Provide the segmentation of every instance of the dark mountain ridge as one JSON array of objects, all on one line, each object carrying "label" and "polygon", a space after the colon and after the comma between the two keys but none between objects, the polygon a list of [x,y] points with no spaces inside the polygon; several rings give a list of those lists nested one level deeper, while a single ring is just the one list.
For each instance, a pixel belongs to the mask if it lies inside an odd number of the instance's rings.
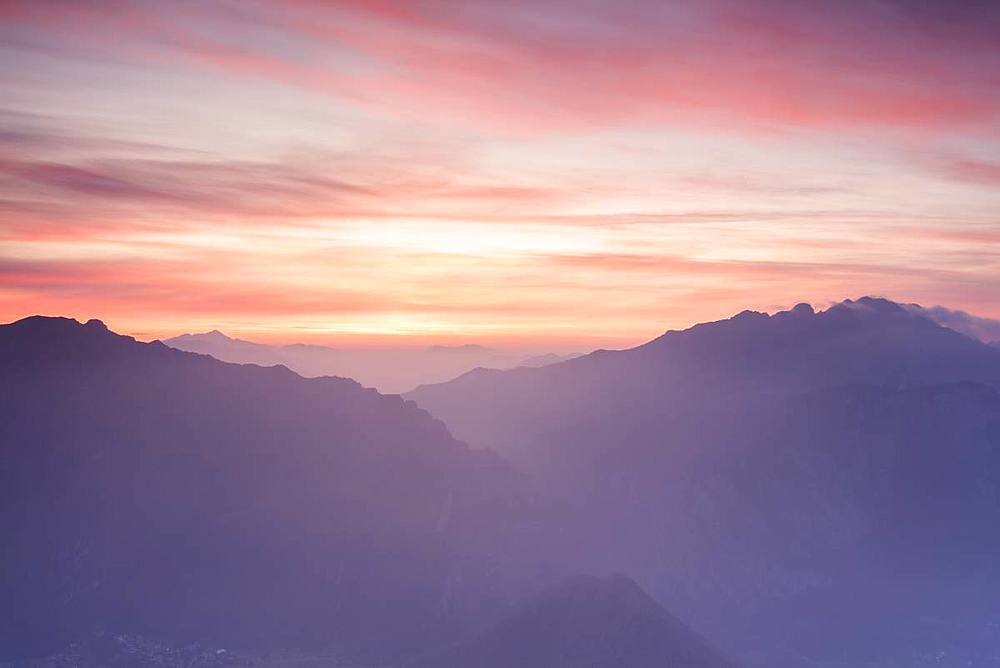
[{"label": "dark mountain ridge", "polygon": [[518,592],[503,590],[505,538],[535,512],[531,484],[492,453],[472,451],[452,438],[443,424],[397,396],[385,396],[342,378],[305,379],[282,367],[239,366],[110,333],[101,322],[35,317],[0,327],[0,530],[4,536],[0,577],[0,646],[8,657],[54,650],[83,631],[105,629],[185,640],[213,639],[225,645],[333,646],[348,656],[387,656],[446,637]]}]

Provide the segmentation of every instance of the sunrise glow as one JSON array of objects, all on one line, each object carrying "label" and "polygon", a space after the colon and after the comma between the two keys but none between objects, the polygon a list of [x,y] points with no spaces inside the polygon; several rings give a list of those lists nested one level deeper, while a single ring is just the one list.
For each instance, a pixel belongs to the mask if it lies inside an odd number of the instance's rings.
[{"label": "sunrise glow", "polygon": [[909,11],[877,3],[745,3],[559,3],[309,1],[278,3],[262,1],[224,3],[71,3],[3,2],[0,8],[0,315],[3,322],[39,312],[105,320],[119,330],[150,338],[216,327],[273,341],[373,341],[381,337],[519,343],[542,338],[554,346],[635,344],[668,328],[728,315],[749,306],[770,311],[808,298],[819,304],[876,291],[898,300],[950,306],[1000,317],[1000,49],[995,20],[943,3]]}]

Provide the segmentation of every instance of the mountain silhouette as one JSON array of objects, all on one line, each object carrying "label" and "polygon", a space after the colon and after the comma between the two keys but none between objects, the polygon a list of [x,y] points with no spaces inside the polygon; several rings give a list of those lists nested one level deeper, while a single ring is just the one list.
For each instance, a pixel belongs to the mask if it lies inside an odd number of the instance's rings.
[{"label": "mountain silhouette", "polygon": [[723,658],[702,638],[670,614],[629,578],[620,575],[603,578],[576,576],[538,594],[521,604],[506,618],[475,639],[418,661],[412,668],[575,668],[583,666],[594,668],[659,668],[669,666],[681,668],[734,668],[735,664]]},{"label": "mountain silhouette", "polygon": [[503,551],[513,530],[528,538],[521,519],[537,515],[529,482],[492,453],[469,450],[424,411],[396,396],[385,396],[340,377],[305,379],[282,367],[240,366],[111,333],[101,322],[35,317],[0,327],[0,534],[3,538],[0,578],[0,659],[44,655],[87,633],[107,631],[161,637],[177,642],[212,641],[223,647],[332,647],[350,657],[390,657],[441,642],[520,592],[505,589]]},{"label": "mountain silhouette", "polygon": [[590,529],[581,541],[579,570],[621,570],[631,574],[729,653],[761,666],[838,665],[932,665],[930,657],[945,657],[956,665],[980,665],[1000,647],[989,621],[999,616],[1000,584],[991,564],[1000,557],[1000,541],[991,527],[1000,522],[1000,351],[884,299],[864,298],[817,312],[806,304],[773,315],[751,312],[664,335],[644,345],[625,351],[602,351],[541,369],[477,370],[445,384],[421,387],[407,396],[444,420],[455,435],[473,445],[497,450],[588,519]]}]

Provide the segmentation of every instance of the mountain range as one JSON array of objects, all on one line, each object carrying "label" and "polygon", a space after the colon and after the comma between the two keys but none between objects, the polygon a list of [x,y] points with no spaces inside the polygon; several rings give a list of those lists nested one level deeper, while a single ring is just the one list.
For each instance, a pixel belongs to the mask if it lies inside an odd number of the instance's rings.
[{"label": "mountain range", "polygon": [[199,334],[185,334],[163,340],[168,347],[210,355],[220,360],[234,363],[267,366],[282,365],[306,377],[333,376],[349,377],[368,387],[372,387],[384,393],[402,393],[423,384],[449,380],[465,372],[479,367],[504,369],[522,366],[538,367],[570,359],[578,354],[532,353],[499,350],[475,344],[449,346],[435,345],[423,348],[391,347],[361,347],[339,348],[319,345],[297,344],[274,346],[229,337],[217,330]]},{"label": "mountain range", "polygon": [[751,312],[664,335],[630,350],[597,352],[538,368],[474,369],[449,382],[422,386],[403,397],[384,395],[342,377],[305,378],[281,366],[239,365],[112,333],[101,322],[33,317],[0,328],[0,641],[0,659],[24,665],[132,665],[151,661],[214,665],[285,665],[292,654],[318,665],[389,666],[393,668],[717,667],[739,665],[751,668],[993,666],[1000,655],[1000,535],[1000,350],[939,324],[913,308],[882,299],[860,298],[817,311],[805,304],[772,315]]},{"label": "mountain range", "polygon": [[[0,591],[0,659],[18,665],[288,665],[273,657],[295,652],[314,665],[403,665],[438,648],[468,641],[507,617],[520,599],[565,576],[573,541],[563,542],[561,526],[574,524],[564,511],[541,500],[530,479],[488,451],[470,450],[416,404],[334,377],[307,379],[279,366],[236,365],[115,334],[99,322],[35,317],[0,327],[0,527],[4,539]],[[570,652],[591,628],[568,629],[560,640]],[[633,666],[658,665],[656,655],[639,653]],[[624,652],[623,638],[608,645],[611,652]],[[680,636],[670,651],[687,652]],[[466,668],[462,663],[439,663],[439,668]]]}]

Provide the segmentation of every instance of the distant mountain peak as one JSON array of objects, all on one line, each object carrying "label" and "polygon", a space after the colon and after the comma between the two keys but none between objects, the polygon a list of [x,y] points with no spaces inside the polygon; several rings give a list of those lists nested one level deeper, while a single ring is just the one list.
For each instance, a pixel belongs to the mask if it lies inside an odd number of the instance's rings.
[{"label": "distant mountain peak", "polygon": [[223,342],[237,341],[217,329],[213,329],[209,331],[201,333],[186,333],[174,338],[179,339],[200,339],[208,341]]},{"label": "distant mountain peak", "polygon": [[473,344],[446,345],[431,345],[426,348],[427,352],[436,353],[488,353],[495,352],[495,350],[478,344]]},{"label": "distant mountain peak", "polygon": [[846,299],[830,308],[831,311],[841,309],[846,309],[854,311],[867,311],[873,313],[887,315],[904,315],[909,313],[903,306],[898,303],[888,299],[880,297],[863,296],[856,300]]}]

